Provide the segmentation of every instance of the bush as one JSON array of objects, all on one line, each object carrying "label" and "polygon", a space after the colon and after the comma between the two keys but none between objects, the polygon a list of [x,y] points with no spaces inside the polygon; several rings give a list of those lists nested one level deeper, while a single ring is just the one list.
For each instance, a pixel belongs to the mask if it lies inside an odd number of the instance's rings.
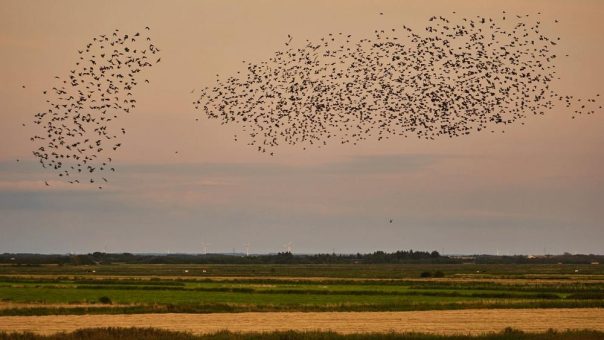
[{"label": "bush", "polygon": [[420,275],[420,277],[424,278],[428,278],[433,276],[432,275],[431,272],[422,272]]},{"label": "bush", "polygon": [[105,296],[103,296],[98,299],[100,303],[107,304],[111,304],[112,302],[112,301],[109,297]]}]

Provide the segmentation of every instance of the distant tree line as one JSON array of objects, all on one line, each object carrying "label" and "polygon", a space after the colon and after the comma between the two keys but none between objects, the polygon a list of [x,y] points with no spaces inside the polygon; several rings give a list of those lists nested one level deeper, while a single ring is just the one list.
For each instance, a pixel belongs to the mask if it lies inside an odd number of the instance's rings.
[{"label": "distant tree line", "polygon": [[7,264],[27,264],[31,265],[42,264],[66,264],[83,265],[121,263],[134,264],[343,264],[366,263],[370,264],[385,263],[456,263],[460,261],[441,255],[436,251],[430,252],[409,250],[389,253],[381,251],[365,254],[293,254],[289,252],[283,252],[275,254],[252,255],[248,256],[241,254],[150,254],[110,253],[96,252],[87,254],[69,255],[56,254],[52,255],[40,254],[10,254],[6,253],[0,255],[0,263]]},{"label": "distant tree line", "polygon": [[119,263],[132,264],[452,264],[465,263],[488,264],[581,264],[600,263],[604,262],[604,255],[562,254],[533,257],[524,255],[506,256],[480,255],[459,257],[453,256],[444,256],[435,251],[430,252],[426,251],[402,250],[390,253],[382,251],[364,254],[293,254],[289,252],[283,252],[275,254],[252,255],[248,256],[241,254],[144,254],[95,252],[87,254],[34,254],[24,253],[12,254],[8,253],[0,254],[0,264],[27,265],[57,264],[62,265],[86,265]]}]

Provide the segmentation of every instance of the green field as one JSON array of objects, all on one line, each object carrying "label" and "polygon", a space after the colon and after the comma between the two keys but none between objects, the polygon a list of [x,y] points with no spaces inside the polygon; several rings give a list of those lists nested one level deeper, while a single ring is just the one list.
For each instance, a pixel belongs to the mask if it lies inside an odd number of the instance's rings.
[{"label": "green field", "polygon": [[[604,274],[601,265],[381,265],[114,265],[89,266],[0,266],[0,307],[0,315],[88,314],[95,313],[191,312],[196,313],[258,311],[390,311],[475,308],[495,308],[604,307]],[[425,273],[443,272],[444,278],[419,278]]]}]

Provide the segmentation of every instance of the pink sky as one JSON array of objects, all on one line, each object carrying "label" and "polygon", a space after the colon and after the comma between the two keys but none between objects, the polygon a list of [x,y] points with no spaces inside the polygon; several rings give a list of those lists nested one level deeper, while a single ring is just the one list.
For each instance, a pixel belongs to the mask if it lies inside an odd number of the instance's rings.
[{"label": "pink sky", "polygon": [[[223,126],[206,118],[195,124],[191,90],[214,83],[217,74],[227,75],[243,68],[242,60],[262,61],[281,48],[290,33],[294,44],[332,32],[348,32],[358,37],[369,36],[374,29],[407,26],[420,30],[431,15],[496,16],[502,11],[535,15],[541,10],[544,23],[559,20],[558,24],[544,24],[545,33],[561,37],[561,49],[571,54],[557,64],[561,79],[555,83],[558,92],[587,97],[604,92],[603,1],[246,1],[4,1],[0,5],[0,252],[37,251],[45,252],[92,251],[107,247],[111,251],[170,251],[199,252],[203,241],[212,243],[212,251],[241,250],[248,241],[257,252],[277,251],[290,240],[299,252],[417,249],[436,250],[452,253],[496,252],[508,253],[575,252],[603,253],[601,242],[604,237],[604,112],[571,120],[570,113],[559,107],[542,117],[531,116],[521,125],[508,126],[505,134],[478,133],[458,139],[369,141],[361,145],[336,145],[304,151],[296,147],[279,147],[277,157],[269,157],[233,140],[237,126]],[[30,124],[34,113],[46,109],[42,91],[53,85],[53,76],[66,74],[77,59],[77,51],[94,36],[115,30],[136,31],[150,25],[152,38],[162,50],[162,63],[144,72],[151,83],[136,89],[138,108],[119,122],[129,131],[114,158],[118,169],[106,191],[58,183],[59,179],[35,165],[29,138],[34,132]],[[44,179],[56,185],[45,187]]]}]

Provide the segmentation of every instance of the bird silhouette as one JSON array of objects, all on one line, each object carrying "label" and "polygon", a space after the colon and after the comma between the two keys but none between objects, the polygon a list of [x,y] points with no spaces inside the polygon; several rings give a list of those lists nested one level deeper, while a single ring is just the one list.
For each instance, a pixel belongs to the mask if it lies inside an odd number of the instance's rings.
[{"label": "bird silhouette", "polygon": [[293,37],[289,34],[284,49],[275,51],[268,59],[257,62],[244,61],[246,70],[223,77],[217,74],[216,83],[201,89],[198,99],[193,102],[194,108],[210,119],[218,119],[223,124],[237,124],[239,134],[233,139],[244,141],[259,152],[275,155],[267,150],[283,144],[322,148],[330,143],[356,145],[368,139],[379,140],[414,137],[431,140],[441,137],[455,138],[486,131],[499,132],[516,123],[523,123],[531,115],[540,116],[559,105],[572,111],[574,115],[595,113],[596,104],[593,98],[587,100],[557,93],[551,85],[560,78],[556,69],[559,52],[559,38],[547,36],[541,29],[541,19],[525,15],[514,16],[504,12],[498,17],[462,17],[454,13],[453,17],[431,16],[423,30],[416,31],[405,25],[388,29],[377,29],[368,37],[358,39],[345,32],[329,33],[320,38],[293,45]]},{"label": "bird silhouette", "polygon": [[[117,29],[110,33],[96,36],[82,48],[77,51],[78,61],[72,69],[64,76],[55,76],[57,84],[42,93],[46,96],[47,110],[34,115],[34,122],[39,129],[30,139],[34,143],[33,154],[44,168],[56,172],[58,176],[73,184],[84,182],[93,183],[101,178],[106,182],[108,176],[102,174],[109,171],[114,172],[115,168],[109,166],[112,161],[111,152],[116,150],[123,144],[118,140],[127,131],[118,125],[120,115],[132,112],[136,107],[136,100],[133,96],[133,90],[139,83],[138,77],[141,73],[155,64],[154,59],[159,60],[159,49],[151,43],[151,38],[138,32],[131,34],[123,34]],[[87,181],[82,177],[89,177]]]}]

